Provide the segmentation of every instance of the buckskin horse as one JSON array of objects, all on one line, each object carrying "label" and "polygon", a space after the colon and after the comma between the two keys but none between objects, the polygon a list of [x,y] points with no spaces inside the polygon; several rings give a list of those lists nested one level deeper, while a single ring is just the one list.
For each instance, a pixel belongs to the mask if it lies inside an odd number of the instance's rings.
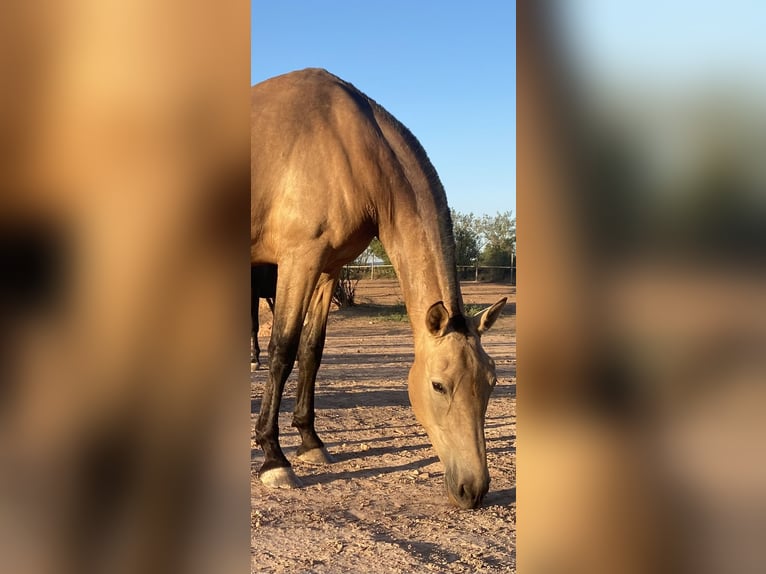
[{"label": "buckskin horse", "polygon": [[314,396],[315,380],[321,359],[331,298],[342,267],[360,254],[375,235],[381,240],[398,276],[414,336],[415,358],[407,379],[410,402],[444,466],[448,499],[460,508],[478,507],[489,487],[484,430],[486,407],[496,380],[494,361],[484,352],[480,338],[501,314],[505,298],[473,317],[466,317],[456,269],[454,240],[447,198],[438,176],[417,138],[388,112],[350,84],[322,69],[307,69],[269,79],[251,88],[251,264],[278,264],[279,271],[273,327],[269,347],[269,372],[254,436],[266,455],[258,476],[269,487],[294,487],[300,484],[279,444],[278,414],[285,383],[298,355],[299,373],[293,423],[301,434],[300,459],[319,464],[332,460],[315,430]]}]

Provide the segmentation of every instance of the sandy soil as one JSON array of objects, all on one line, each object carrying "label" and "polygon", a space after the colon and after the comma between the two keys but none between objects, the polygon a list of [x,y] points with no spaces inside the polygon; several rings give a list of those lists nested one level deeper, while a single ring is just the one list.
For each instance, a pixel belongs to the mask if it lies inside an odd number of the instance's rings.
[{"label": "sandy soil", "polygon": [[[498,384],[489,403],[486,426],[488,464],[491,478],[490,490],[479,510],[461,511],[448,504],[443,484],[443,468],[409,406],[405,381],[413,354],[409,322],[384,318],[402,300],[396,281],[360,281],[356,297],[361,307],[331,313],[323,363],[318,375],[316,396],[317,430],[336,461],[328,466],[312,466],[294,457],[299,441],[297,431],[290,426],[295,392],[294,375],[288,381],[280,415],[281,443],[304,487],[293,490],[269,490],[258,481],[256,474],[264,455],[251,438],[251,571],[286,573],[317,572],[390,573],[407,572],[515,572],[515,413],[516,391],[515,288],[497,284],[462,284],[466,304],[489,305],[504,295],[510,298],[503,315],[483,339],[484,346],[497,363]],[[266,370],[251,373],[251,421],[256,421]],[[262,304],[261,347],[266,350],[271,317]]]}]

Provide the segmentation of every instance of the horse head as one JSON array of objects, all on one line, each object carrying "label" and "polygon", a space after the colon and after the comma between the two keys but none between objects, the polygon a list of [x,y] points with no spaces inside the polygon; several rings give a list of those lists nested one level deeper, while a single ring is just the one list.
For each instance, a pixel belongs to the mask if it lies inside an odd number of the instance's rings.
[{"label": "horse head", "polygon": [[489,477],[486,458],[484,423],[489,397],[496,383],[495,364],[482,347],[480,338],[495,322],[506,302],[504,298],[473,317],[467,318],[461,314],[451,316],[442,302],[433,303],[426,314],[426,330],[416,345],[415,360],[409,374],[408,389],[411,403],[416,416],[425,429],[445,469],[445,481],[450,502],[461,508],[475,508],[480,504],[489,487]]}]

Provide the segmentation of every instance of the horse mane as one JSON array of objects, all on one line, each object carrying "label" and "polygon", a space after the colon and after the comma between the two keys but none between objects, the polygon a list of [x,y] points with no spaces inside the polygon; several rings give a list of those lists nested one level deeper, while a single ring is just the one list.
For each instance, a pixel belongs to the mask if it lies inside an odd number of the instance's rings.
[{"label": "horse mane", "polygon": [[425,176],[433,200],[432,205],[436,212],[431,214],[430,205],[422,200],[426,199],[416,194],[415,198],[419,210],[426,217],[434,216],[437,222],[440,243],[443,247],[442,252],[445,260],[449,293],[454,297],[453,306],[453,312],[462,312],[459,294],[459,285],[457,279],[457,273],[453,224],[445,190],[437,172],[421,143],[411,131],[381,105],[349,82],[330,74],[349,94],[361,107],[368,107],[378,122],[382,121],[389,125],[402,139],[406,148],[412,153],[419,168]]},{"label": "horse mane", "polygon": [[[447,277],[449,292],[456,299],[452,303],[454,313],[460,309],[459,303],[457,273],[453,224],[445,190],[436,170],[422,145],[410,130],[378,103],[368,97],[367,98],[374,111],[393,127],[404,142],[406,147],[412,152],[419,167],[425,176],[434,201],[433,206],[436,211],[435,216],[441,241],[442,251],[447,267]],[[424,205],[423,198],[416,195],[419,210],[428,210],[428,206]]]}]

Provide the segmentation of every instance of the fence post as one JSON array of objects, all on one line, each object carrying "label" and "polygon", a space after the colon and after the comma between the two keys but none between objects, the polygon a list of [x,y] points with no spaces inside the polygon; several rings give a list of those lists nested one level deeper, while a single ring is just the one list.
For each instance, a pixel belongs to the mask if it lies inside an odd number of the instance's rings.
[{"label": "fence post", "polygon": [[515,268],[516,260],[515,253],[511,252],[511,260],[510,277],[510,281],[512,285],[516,285],[515,276]]},{"label": "fence post", "polygon": [[479,272],[479,268],[478,259],[477,262],[475,270],[475,282],[478,283]]},{"label": "fence post", "polygon": [[371,261],[371,270],[370,279],[373,280],[374,278],[374,257]]}]

